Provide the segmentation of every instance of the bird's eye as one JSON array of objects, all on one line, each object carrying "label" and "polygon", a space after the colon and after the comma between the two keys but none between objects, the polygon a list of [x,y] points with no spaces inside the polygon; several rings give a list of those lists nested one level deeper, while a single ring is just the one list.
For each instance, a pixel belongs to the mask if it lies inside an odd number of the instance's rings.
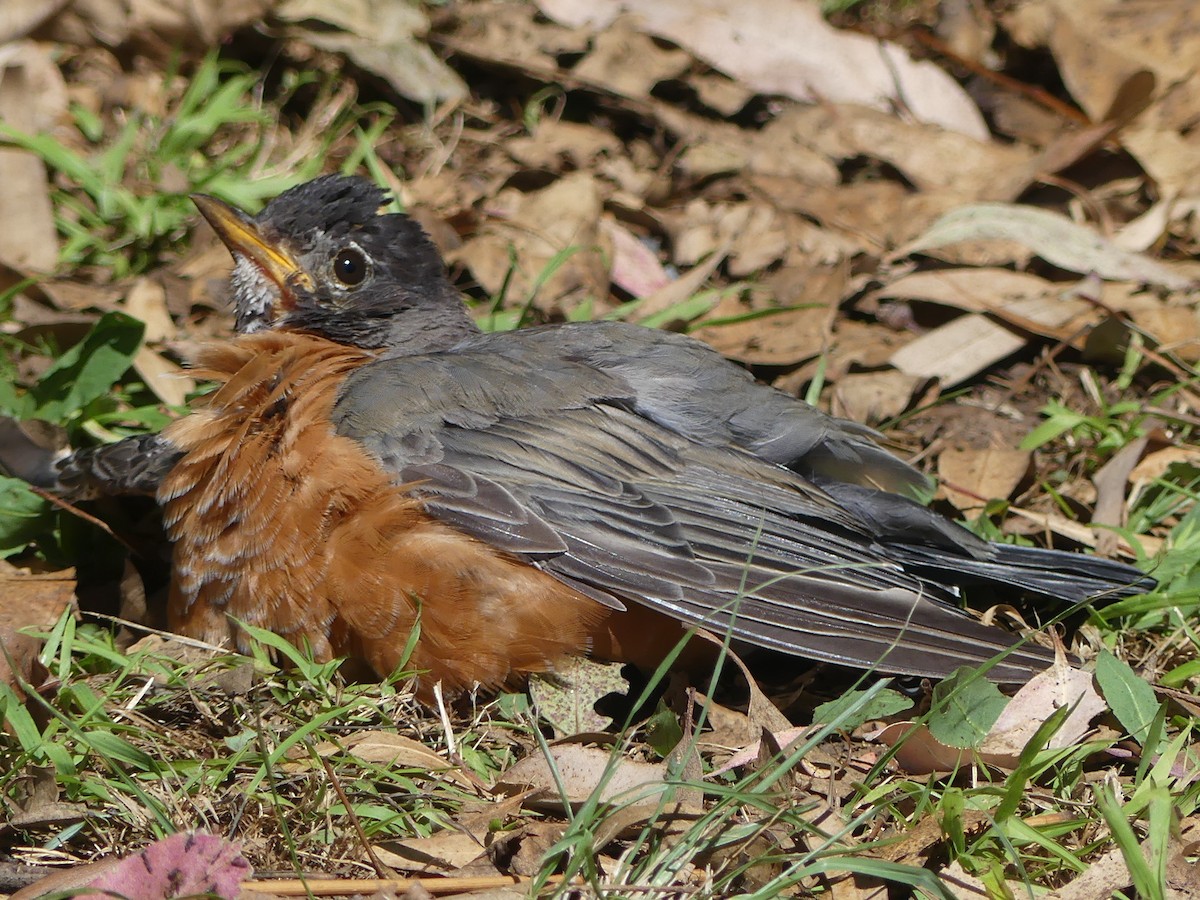
[{"label": "bird's eye", "polygon": [[355,247],[347,247],[338,252],[333,264],[333,271],[336,278],[343,284],[349,287],[357,286],[364,280],[368,272],[368,263],[363,253]]}]

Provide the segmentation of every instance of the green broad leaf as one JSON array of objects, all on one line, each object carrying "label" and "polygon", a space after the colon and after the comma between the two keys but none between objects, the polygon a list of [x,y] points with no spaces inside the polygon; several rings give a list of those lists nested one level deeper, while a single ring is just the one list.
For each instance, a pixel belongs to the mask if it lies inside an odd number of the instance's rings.
[{"label": "green broad leaf", "polygon": [[661,757],[666,758],[679,744],[683,739],[684,733],[676,714],[660,698],[657,710],[646,722],[646,741]]},{"label": "green broad leaf", "polygon": [[129,368],[142,340],[144,329],[143,323],[123,313],[111,312],[102,316],[85,338],[60,356],[30,392],[37,405],[33,412],[34,417],[57,423],[62,422],[94,400],[106,394]]},{"label": "green broad leaf", "polygon": [[1134,672],[1130,666],[1110,653],[1103,651],[1096,660],[1096,678],[1104,698],[1121,724],[1133,739],[1140,741],[1144,739],[1159,709],[1159,703],[1151,686]]},{"label": "green broad leaf", "polygon": [[26,394],[18,393],[16,385],[9,379],[0,379],[0,414],[19,420],[30,419],[33,406],[32,399]]},{"label": "green broad leaf", "polygon": [[967,749],[978,747],[1008,703],[1008,698],[974,669],[966,667],[954,672],[951,677],[934,686],[932,701],[933,714],[929,716],[928,725],[931,735],[948,747]]},{"label": "green broad leaf", "polygon": [[853,690],[832,701],[820,705],[814,710],[813,723],[826,723],[835,724],[843,730],[853,730],[869,720],[890,717],[913,707],[913,701],[896,691],[885,689],[877,692],[873,698],[851,716],[844,716],[845,712],[860,698],[869,692],[865,690]]},{"label": "green broad leaf", "polygon": [[0,476],[0,559],[24,548],[40,529],[49,513],[47,502],[32,491],[27,483],[19,479]]}]

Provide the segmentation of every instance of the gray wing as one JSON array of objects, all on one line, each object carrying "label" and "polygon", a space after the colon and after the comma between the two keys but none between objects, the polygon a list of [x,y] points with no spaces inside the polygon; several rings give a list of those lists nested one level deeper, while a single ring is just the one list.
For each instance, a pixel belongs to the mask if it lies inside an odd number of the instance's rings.
[{"label": "gray wing", "polygon": [[[519,556],[612,607],[637,602],[758,645],[819,659],[922,675],[944,676],[959,665],[982,662],[1014,645],[1012,635],[980,624],[949,605],[947,590],[908,574],[884,553],[859,521],[795,473],[734,448],[703,445],[642,416],[617,380],[567,359],[547,360],[534,370],[518,355],[458,351],[451,355],[398,358],[368,365],[349,377],[333,414],[338,432],[360,441],[405,483],[416,482],[430,513],[471,535]],[[1020,647],[991,672],[997,680],[1018,681],[1049,664],[1051,657],[1039,649]]]},{"label": "gray wing", "polygon": [[[931,486],[924,475],[876,443],[881,435],[864,425],[829,415],[794,397],[756,381],[748,371],[727,360],[708,345],[684,335],[618,322],[597,322],[549,326],[505,334],[502,339],[526,345],[531,356],[552,357],[578,361],[619,381],[633,398],[637,412],[667,428],[705,445],[736,446],[772,463],[787,466],[807,478],[852,483],[904,494],[921,493]],[[485,346],[496,339],[488,335],[473,339]]]},{"label": "gray wing", "polygon": [[182,455],[171,442],[157,434],[138,435],[110,443],[63,454],[45,448],[29,438],[15,420],[2,418],[0,422],[0,468],[34,485],[51,491],[71,501],[77,501],[124,495],[154,495],[160,482]]}]

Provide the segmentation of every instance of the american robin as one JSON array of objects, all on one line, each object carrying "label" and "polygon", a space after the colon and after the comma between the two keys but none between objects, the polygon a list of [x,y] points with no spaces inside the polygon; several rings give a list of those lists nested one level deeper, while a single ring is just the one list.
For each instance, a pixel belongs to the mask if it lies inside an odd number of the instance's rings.
[{"label": "american robin", "polygon": [[[283,193],[254,218],[208,196],[195,201],[234,256],[232,287],[240,337],[200,352],[196,372],[220,385],[193,413],[126,453],[134,460],[129,486],[156,485],[175,556],[169,615],[173,628],[211,641],[240,640],[232,618],[272,630],[324,657],[347,655],[386,675],[411,645],[424,696],[437,680],[450,689],[502,684],[578,652],[653,667],[680,638],[683,625],[700,625],[753,645],[852,666],[933,677],[1007,653],[988,673],[997,682],[1018,682],[1050,664],[1053,654],[972,618],[955,607],[960,587],[980,583],[990,598],[1003,588],[1075,602],[1147,591],[1154,582],[1132,567],[1086,555],[985,542],[903,495],[925,477],[875,444],[870,429],[830,417],[766,385],[692,338],[619,323],[569,324],[484,335],[474,326],[427,236],[403,214],[381,212],[384,192],[362,179],[329,175]],[[108,465],[97,450],[67,468],[78,485]]]}]

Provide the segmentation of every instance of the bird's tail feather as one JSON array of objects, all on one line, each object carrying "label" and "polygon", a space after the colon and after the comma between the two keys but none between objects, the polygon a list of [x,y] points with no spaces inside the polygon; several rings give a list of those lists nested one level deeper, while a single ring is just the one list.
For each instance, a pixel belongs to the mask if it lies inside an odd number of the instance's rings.
[{"label": "bird's tail feather", "polygon": [[1113,601],[1154,590],[1157,581],[1132,566],[1088,554],[1006,544],[991,544],[988,558],[982,559],[952,554],[935,547],[889,544],[889,552],[907,568],[917,574],[940,578],[950,575],[957,584],[990,584],[1072,603]]}]

